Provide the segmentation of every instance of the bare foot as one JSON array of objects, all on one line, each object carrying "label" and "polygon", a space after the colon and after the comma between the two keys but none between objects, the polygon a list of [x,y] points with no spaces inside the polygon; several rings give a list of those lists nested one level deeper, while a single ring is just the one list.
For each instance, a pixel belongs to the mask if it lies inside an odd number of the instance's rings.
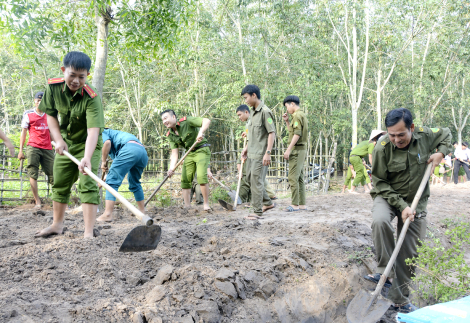
[{"label": "bare foot", "polygon": [[244,218],[250,220],[255,220],[262,219],[262,217],[258,215],[253,213],[254,214],[249,214],[249,215]]},{"label": "bare foot", "polygon": [[354,191],[349,191],[349,193],[354,194],[360,194],[358,192]]},{"label": "bare foot", "polygon": [[268,211],[268,210],[273,208],[276,207],[276,203],[271,204],[273,205],[267,206],[263,206],[262,211],[264,212]]},{"label": "bare foot", "polygon": [[101,216],[96,219],[96,221],[101,222],[109,222],[113,221],[113,218],[111,214],[109,214],[103,213]]},{"label": "bare foot", "polygon": [[35,209],[41,209],[42,205],[40,204],[36,204],[34,208]]},{"label": "bare foot", "polygon": [[63,225],[52,225],[42,230],[35,233],[35,237],[39,237],[46,238],[52,235],[59,235],[63,233]]}]

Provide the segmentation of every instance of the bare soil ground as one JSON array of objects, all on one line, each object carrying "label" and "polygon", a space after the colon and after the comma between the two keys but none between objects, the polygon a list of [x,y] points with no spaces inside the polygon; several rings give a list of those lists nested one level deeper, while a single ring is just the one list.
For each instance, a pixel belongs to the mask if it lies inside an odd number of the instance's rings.
[{"label": "bare soil ground", "polygon": [[[30,206],[0,210],[0,322],[273,322],[347,322],[345,315],[347,305],[359,289],[373,290],[374,285],[360,278],[369,272],[367,268],[374,266],[370,224],[372,200],[368,194],[353,195],[336,193],[308,198],[308,211],[289,213],[282,211],[289,204],[289,200],[280,200],[276,209],[266,212],[265,218],[259,221],[243,220],[248,211],[240,206],[237,212],[224,211],[220,206],[214,206],[214,214],[204,214],[201,209],[185,210],[181,208],[150,208],[148,214],[157,219],[162,228],[162,240],[156,250],[142,253],[119,253],[118,249],[128,232],[139,224],[127,211],[117,209],[117,220],[109,224],[96,224],[101,234],[91,241],[83,241],[83,219],[81,213],[66,215],[67,230],[64,235],[43,239],[33,239],[34,232],[52,223],[52,210],[46,209],[44,215],[34,213]],[[436,233],[442,232],[442,219],[469,214],[467,199],[470,187],[465,185],[433,187],[428,209],[429,229]],[[380,322],[394,322],[394,313],[389,310]]]}]

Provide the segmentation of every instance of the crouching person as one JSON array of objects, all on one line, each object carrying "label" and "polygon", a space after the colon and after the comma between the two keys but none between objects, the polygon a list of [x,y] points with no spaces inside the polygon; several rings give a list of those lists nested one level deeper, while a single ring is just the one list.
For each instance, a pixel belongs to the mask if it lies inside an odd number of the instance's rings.
[{"label": "crouching person", "polygon": [[[109,129],[104,129],[102,136],[103,145],[102,154],[102,160],[101,167],[104,173],[108,170],[106,164],[107,157],[110,156],[113,161],[105,182],[117,191],[121,185],[126,175],[128,175],[129,189],[134,194],[135,200],[140,211],[144,213],[144,195],[140,180],[148,161],[148,156],[144,147],[138,139],[133,135],[125,132]],[[106,201],[105,212],[96,221],[108,222],[113,220],[113,211],[116,198],[107,190],[105,199]]]}]

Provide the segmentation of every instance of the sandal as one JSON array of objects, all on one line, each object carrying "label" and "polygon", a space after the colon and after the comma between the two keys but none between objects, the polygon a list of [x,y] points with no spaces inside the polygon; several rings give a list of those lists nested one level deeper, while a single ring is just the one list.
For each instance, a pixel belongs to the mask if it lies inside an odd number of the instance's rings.
[{"label": "sandal", "polygon": [[290,205],[286,208],[286,212],[293,212],[300,211],[300,209],[295,209],[291,206]]},{"label": "sandal", "polygon": [[[380,279],[382,275],[378,273],[377,273],[373,275],[368,275],[364,276],[364,280],[365,279],[372,282],[376,284],[378,284]],[[387,279],[384,284],[384,287],[389,288],[393,285],[392,284],[388,278]]]}]

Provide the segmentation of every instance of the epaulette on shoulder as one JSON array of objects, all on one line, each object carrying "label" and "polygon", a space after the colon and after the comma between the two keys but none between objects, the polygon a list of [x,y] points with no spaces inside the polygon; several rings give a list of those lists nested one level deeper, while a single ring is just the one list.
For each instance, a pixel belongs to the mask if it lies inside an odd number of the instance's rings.
[{"label": "epaulette on shoulder", "polygon": [[382,147],[384,147],[391,142],[390,141],[388,134],[384,135],[386,136],[382,136],[378,143],[376,145],[376,149],[382,149]]},{"label": "epaulette on shoulder", "polygon": [[65,79],[63,78],[49,78],[48,80],[48,84],[60,84],[65,82]]},{"label": "epaulette on shoulder", "polygon": [[168,131],[166,135],[168,137],[170,135],[170,131]]},{"label": "epaulette on shoulder", "polygon": [[82,89],[82,96],[83,94],[83,90],[84,90],[88,93],[91,98],[95,98],[97,95],[93,90],[88,84],[85,84]]},{"label": "epaulette on shoulder", "polygon": [[188,120],[187,119],[186,115],[185,117],[180,118],[179,121],[180,122]]}]

